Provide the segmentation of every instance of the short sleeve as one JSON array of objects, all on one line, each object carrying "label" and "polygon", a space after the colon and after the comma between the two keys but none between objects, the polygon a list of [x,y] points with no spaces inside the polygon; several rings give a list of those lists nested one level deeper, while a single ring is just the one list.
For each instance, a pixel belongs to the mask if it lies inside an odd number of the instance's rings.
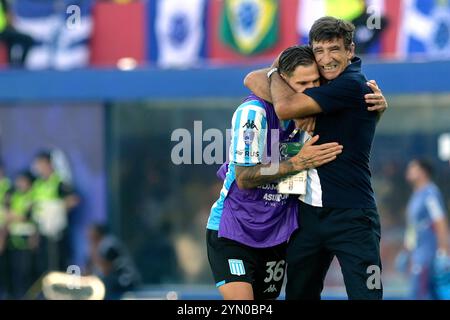
[{"label": "short sleeve", "polygon": [[321,108],[324,113],[330,113],[339,111],[343,109],[359,107],[365,106],[364,95],[370,92],[369,86],[367,90],[363,89],[360,82],[354,79],[346,77],[342,77],[334,80],[327,84],[317,87],[307,89],[303,92],[315,101]]},{"label": "short sleeve", "polygon": [[232,119],[231,141],[229,154],[230,162],[234,163],[241,166],[253,166],[262,162],[263,155],[266,142],[266,135],[267,125],[266,112],[261,102],[256,100],[252,100],[241,105],[235,112]]},{"label": "short sleeve", "polygon": [[431,219],[433,222],[437,221],[441,219],[445,216],[445,212],[443,207],[436,195],[432,194],[428,195],[425,201],[425,203],[426,207]]}]

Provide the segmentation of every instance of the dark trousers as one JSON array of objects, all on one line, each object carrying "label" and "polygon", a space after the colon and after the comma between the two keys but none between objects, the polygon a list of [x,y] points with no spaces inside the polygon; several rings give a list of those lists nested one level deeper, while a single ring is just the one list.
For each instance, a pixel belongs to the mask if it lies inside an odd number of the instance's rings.
[{"label": "dark trousers", "polygon": [[8,269],[10,285],[9,284],[10,292],[10,299],[24,299],[26,293],[30,288],[32,284],[35,279],[33,279],[34,274],[33,265],[33,252],[29,249],[25,249],[21,250],[17,249],[9,249],[8,254],[9,262]]},{"label": "dark trousers", "polygon": [[64,230],[61,238],[57,240],[40,235],[39,246],[36,256],[36,262],[38,270],[39,276],[43,275],[50,271],[60,271],[65,272],[69,265],[71,258],[71,250],[69,245],[68,230]]},{"label": "dark trousers", "polygon": [[334,256],[338,259],[342,270],[347,293],[349,299],[382,299],[381,270],[380,247],[380,228],[379,217],[376,209],[337,209],[313,207],[300,202],[298,219],[300,227],[292,236],[288,243],[287,258],[287,276],[286,299],[291,300],[301,299],[310,300],[319,299],[326,273]]},{"label": "dark trousers", "polygon": [[[24,65],[27,56],[30,49],[34,45],[34,40],[29,36],[20,32],[9,26],[0,33],[0,42],[6,43],[9,64],[14,67],[20,67]],[[14,53],[17,47],[19,50],[17,54]]]},{"label": "dark trousers", "polygon": [[8,266],[8,260],[7,253],[4,251],[0,253],[0,300],[4,300],[7,299],[8,295],[9,288],[8,287],[9,282],[8,278],[8,270],[7,264]]}]

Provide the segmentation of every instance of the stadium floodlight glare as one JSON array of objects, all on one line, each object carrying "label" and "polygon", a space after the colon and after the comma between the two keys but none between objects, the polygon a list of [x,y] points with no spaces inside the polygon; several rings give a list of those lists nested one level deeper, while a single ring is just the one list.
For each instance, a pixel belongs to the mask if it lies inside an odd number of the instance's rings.
[{"label": "stadium floodlight glare", "polygon": [[444,133],[446,134],[441,134],[439,138],[438,139],[438,152],[439,158],[443,161],[450,161],[450,133]]},{"label": "stadium floodlight glare", "polygon": [[119,70],[126,71],[134,70],[137,66],[137,62],[136,59],[129,57],[122,57],[124,58],[120,58],[117,62],[117,67]]}]

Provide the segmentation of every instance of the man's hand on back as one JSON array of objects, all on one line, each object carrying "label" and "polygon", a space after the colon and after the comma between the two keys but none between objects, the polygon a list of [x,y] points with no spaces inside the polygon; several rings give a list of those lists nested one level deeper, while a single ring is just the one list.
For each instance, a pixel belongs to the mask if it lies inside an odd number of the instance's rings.
[{"label": "man's hand on back", "polygon": [[371,94],[366,94],[365,96],[365,100],[367,104],[372,104],[373,106],[368,107],[368,111],[376,111],[382,113],[388,108],[388,104],[380,89],[377,84],[375,80],[371,80],[367,82],[367,85],[372,89],[373,93]]}]

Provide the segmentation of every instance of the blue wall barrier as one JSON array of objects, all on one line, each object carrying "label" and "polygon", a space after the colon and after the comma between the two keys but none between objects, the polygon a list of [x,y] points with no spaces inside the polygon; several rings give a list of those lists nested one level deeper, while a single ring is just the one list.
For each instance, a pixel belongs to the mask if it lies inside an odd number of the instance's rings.
[{"label": "blue wall barrier", "polygon": [[[0,72],[0,101],[41,101],[45,100],[82,101],[96,101],[158,99],[174,99],[216,97],[237,97],[245,95],[248,91],[243,85],[243,77],[256,67],[229,67],[227,68],[208,68],[185,70],[142,69],[131,71],[93,69],[62,72],[58,71],[29,71],[7,70]],[[376,79],[385,94],[406,94],[450,92],[450,61],[436,61],[434,62],[400,63],[370,63],[363,65],[363,70],[369,79]]]}]

